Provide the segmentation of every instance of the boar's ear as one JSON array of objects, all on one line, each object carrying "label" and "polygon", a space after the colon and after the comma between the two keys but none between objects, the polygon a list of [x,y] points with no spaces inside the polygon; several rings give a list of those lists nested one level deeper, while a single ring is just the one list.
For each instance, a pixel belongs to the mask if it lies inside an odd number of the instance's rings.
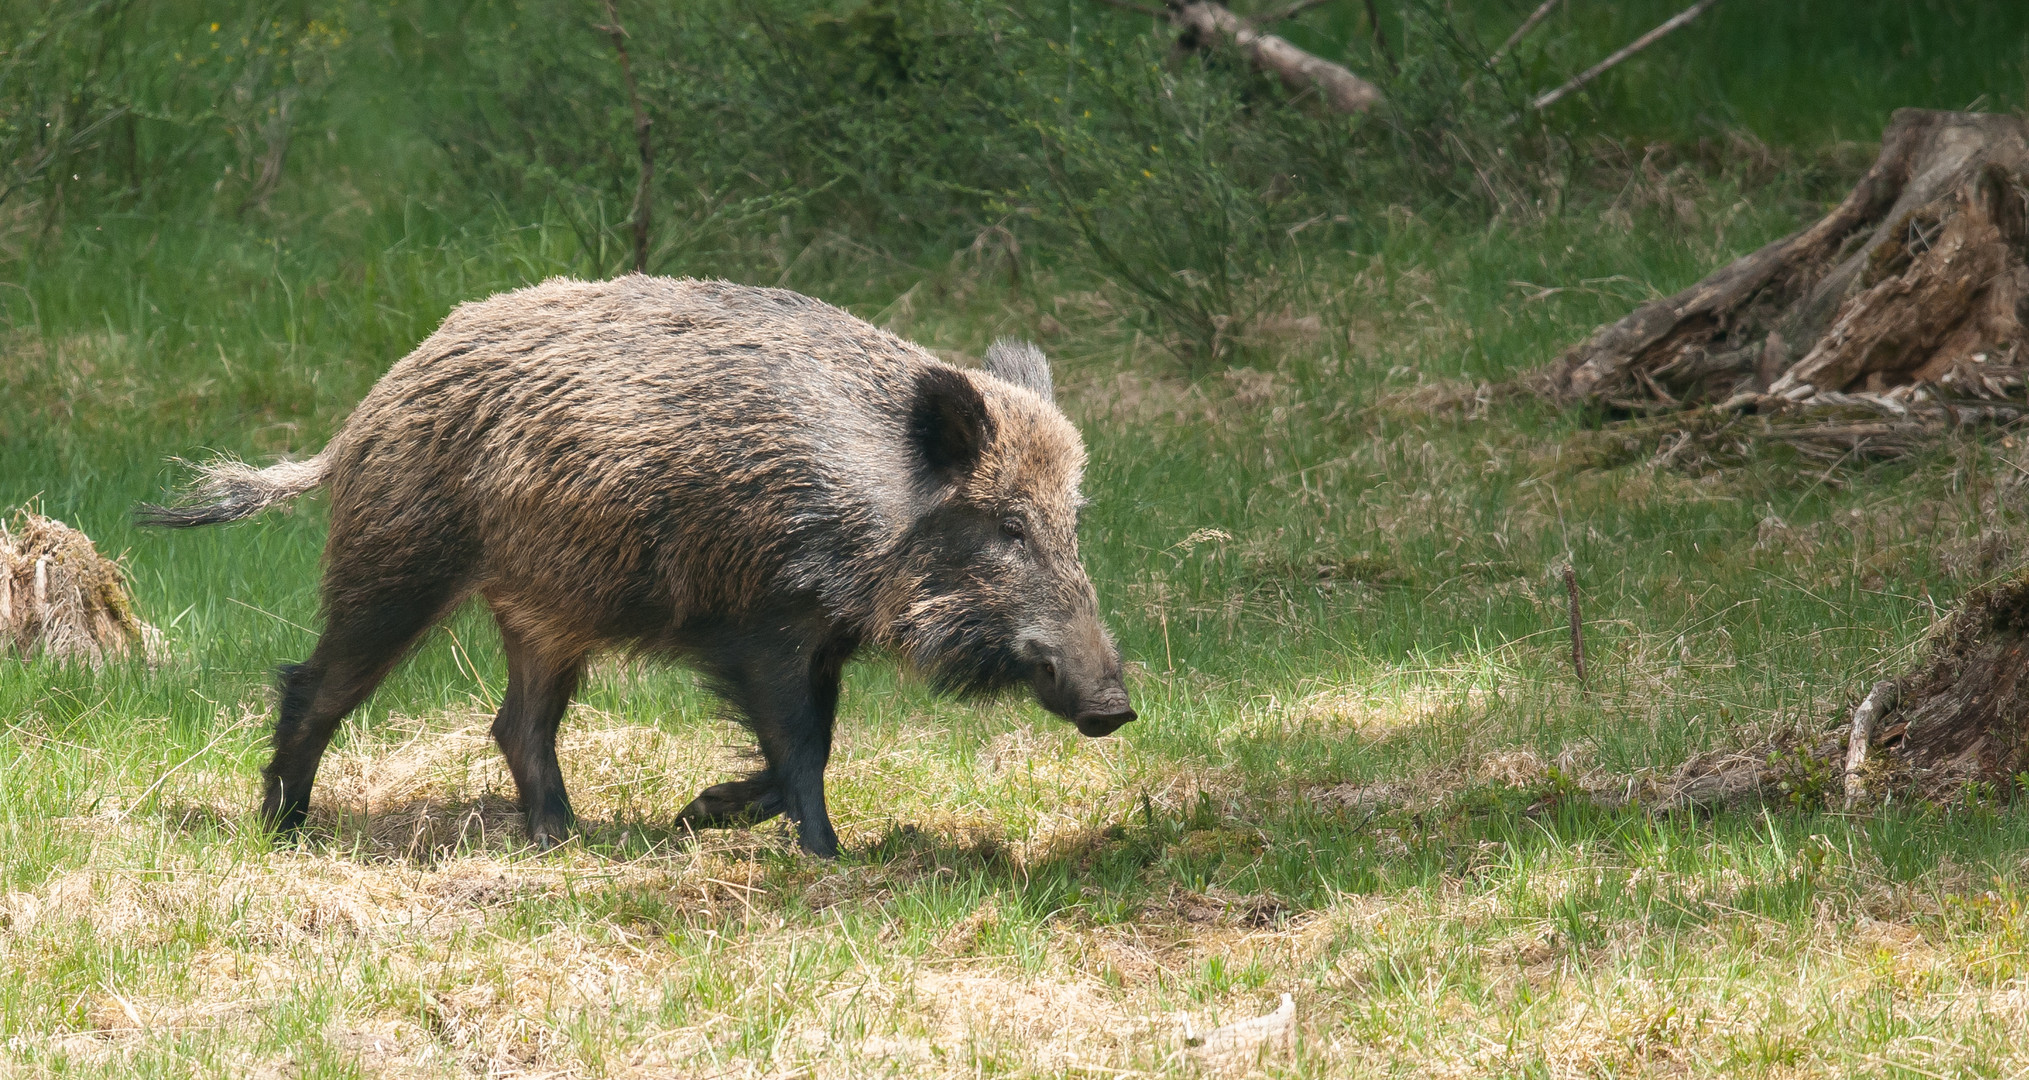
[{"label": "boar's ear", "polygon": [[967,474],[975,467],[991,435],[991,424],[983,398],[965,375],[949,367],[929,367],[916,378],[916,392],[909,420],[909,435],[929,468],[948,477]]},{"label": "boar's ear", "polygon": [[1051,401],[1053,394],[1052,381],[1047,359],[1041,349],[1033,343],[1009,338],[1003,338],[994,342],[985,353],[985,369],[991,374],[1014,385],[1030,390],[1046,401]]}]

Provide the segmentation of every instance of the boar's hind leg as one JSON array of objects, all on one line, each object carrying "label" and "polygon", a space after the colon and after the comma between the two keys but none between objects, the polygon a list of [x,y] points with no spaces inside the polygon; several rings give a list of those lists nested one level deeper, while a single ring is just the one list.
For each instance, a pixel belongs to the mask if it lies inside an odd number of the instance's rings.
[{"label": "boar's hind leg", "polygon": [[558,658],[547,656],[528,638],[501,620],[500,628],[509,671],[508,688],[491,730],[515,779],[530,839],[539,848],[548,848],[566,839],[573,817],[554,748],[559,724],[583,672],[583,655]]},{"label": "boar's hind leg", "polygon": [[732,824],[786,814],[797,824],[800,846],[813,854],[833,858],[839,847],[825,802],[823,774],[829,758],[842,669],[858,642],[843,638],[803,649],[786,643],[743,642],[730,645],[707,661],[715,681],[757,736],[767,768],[743,780],[715,786],[699,796],[678,819],[693,825]]},{"label": "boar's hind leg", "polygon": [[266,768],[262,818],[277,833],[287,834],[304,823],[310,792],[322,756],[339,723],[375,689],[416,640],[461,598],[449,584],[403,582],[401,589],[385,588],[366,596],[347,594],[344,604],[331,602],[338,592],[327,588],[327,626],[307,661],[282,667],[273,759]]},{"label": "boar's hind leg", "polygon": [[786,808],[779,786],[771,770],[763,769],[743,779],[712,785],[697,796],[678,814],[677,825],[696,829],[745,827],[768,820],[783,813]]}]

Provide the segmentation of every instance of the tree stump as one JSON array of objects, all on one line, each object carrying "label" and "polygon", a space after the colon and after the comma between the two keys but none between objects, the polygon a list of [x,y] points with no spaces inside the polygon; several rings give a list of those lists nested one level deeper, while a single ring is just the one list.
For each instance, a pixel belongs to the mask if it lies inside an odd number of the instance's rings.
[{"label": "tree stump", "polygon": [[2014,116],[1902,109],[1891,118],[1878,159],[1839,206],[1817,223],[1737,260],[1676,295],[1646,303],[1525,380],[1533,389],[1563,403],[1595,403],[1637,414],[1705,407],[1715,413],[1836,414],[1849,430],[1832,441],[1859,450],[1872,438],[1887,447],[1969,423],[2009,421],[2029,412],[2023,393],[2029,366],[2029,264],[2029,122]]},{"label": "tree stump", "polygon": [[162,633],[136,617],[119,564],[100,556],[89,537],[59,521],[24,510],[16,514],[11,529],[0,523],[0,659],[12,652],[24,657],[40,655],[58,659],[83,659],[94,668],[138,650],[152,661],[162,653]]}]

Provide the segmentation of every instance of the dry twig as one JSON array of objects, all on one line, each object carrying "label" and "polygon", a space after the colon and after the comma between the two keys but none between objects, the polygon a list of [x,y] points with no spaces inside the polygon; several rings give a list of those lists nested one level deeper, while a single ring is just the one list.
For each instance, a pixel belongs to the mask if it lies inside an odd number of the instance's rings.
[{"label": "dry twig", "polygon": [[1492,68],[1555,9],[1562,0],[1544,0],[1541,4],[1527,17],[1501,46],[1494,51],[1487,61],[1487,67]]},{"label": "dry twig", "polygon": [[1582,687],[1586,682],[1586,673],[1579,592],[1576,584],[1575,567],[1568,561],[1563,568],[1563,577],[1568,597],[1570,631],[1573,663],[1577,679]]},{"label": "dry twig", "polygon": [[1695,4],[1650,31],[1559,87],[1538,97],[1532,104],[1538,110],[1546,108],[1647,47],[1669,33],[1691,21],[1715,4],[1718,0],[1699,0]]}]

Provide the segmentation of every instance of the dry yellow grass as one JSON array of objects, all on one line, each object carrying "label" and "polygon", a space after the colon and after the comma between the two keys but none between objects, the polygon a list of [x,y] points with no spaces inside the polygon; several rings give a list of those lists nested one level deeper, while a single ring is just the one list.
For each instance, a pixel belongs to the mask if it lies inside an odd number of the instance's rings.
[{"label": "dry yellow grass", "polygon": [[[2029,940],[2029,917],[2013,894],[1982,893],[1951,866],[1909,884],[1891,884],[1878,864],[1818,836],[1752,867],[1711,839],[1698,861],[1587,841],[1479,845],[1458,872],[1330,898],[1303,911],[1245,891],[1233,873],[1196,887],[1151,870],[1141,907],[1124,921],[1035,907],[1025,880],[1108,849],[1138,813],[1124,789],[1176,806],[1217,777],[1160,776],[1120,749],[1015,727],[988,741],[973,761],[977,813],[943,791],[857,805],[847,845],[886,845],[879,857],[824,864],[793,854],[779,829],[684,838],[658,824],[695,778],[732,765],[719,728],[676,734],[579,708],[562,751],[587,829],[583,841],[544,857],[524,852],[507,780],[476,711],[394,722],[331,756],[307,843],[277,851],[243,835],[258,709],[221,724],[233,737],[147,790],[115,777],[97,791],[98,813],[41,824],[78,855],[73,864],[0,901],[0,957],[15,1010],[37,1008],[47,1025],[9,1036],[6,1071],[171,1072],[256,1076],[334,1069],[373,1076],[1483,1075],[1521,1070],[1556,1077],[1752,1071],[1803,1075],[1881,1072],[1890,1062],[1947,1076],[1974,1064],[2001,1076],[2029,1063],[2029,983],[2000,940]],[[1472,791],[1540,791],[1548,763],[1529,750],[1481,753],[1398,783],[1323,794],[1378,822],[1382,858],[1406,859],[1419,844],[1404,814],[1436,815]],[[1399,731],[1438,707],[1472,712],[1473,695],[1415,691],[1391,705],[1329,690],[1280,709]],[[1297,1002],[1293,1040],[1215,1056],[1186,1045],[1186,1034],[1270,1011],[1283,991]],[[1256,859],[1272,839],[1221,821],[1194,821],[1168,841],[1163,860]],[[838,768],[845,791],[891,786],[925,756],[849,736]],[[1788,920],[1754,913],[1759,892],[1803,875],[1820,889],[1807,914]],[[1869,1022],[1893,1029],[1866,1054],[1841,1058],[1826,1030]],[[38,994],[35,983],[64,984],[61,1001]],[[1670,909],[1704,914],[1670,925]]]}]

